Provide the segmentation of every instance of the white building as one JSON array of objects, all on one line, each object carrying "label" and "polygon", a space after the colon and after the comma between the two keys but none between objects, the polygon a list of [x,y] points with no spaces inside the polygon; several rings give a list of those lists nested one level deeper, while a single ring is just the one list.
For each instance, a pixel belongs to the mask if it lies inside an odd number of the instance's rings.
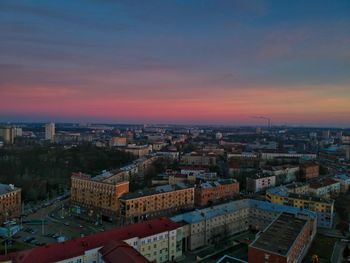
[{"label": "white building", "polygon": [[50,140],[48,141],[54,142],[55,134],[55,123],[49,123],[45,125],[45,140]]},{"label": "white building", "polygon": [[254,192],[254,193],[262,191],[268,188],[273,187],[276,185],[276,176],[272,175],[264,175],[256,174],[255,176],[247,177],[246,180],[247,185],[246,187],[248,192]]}]

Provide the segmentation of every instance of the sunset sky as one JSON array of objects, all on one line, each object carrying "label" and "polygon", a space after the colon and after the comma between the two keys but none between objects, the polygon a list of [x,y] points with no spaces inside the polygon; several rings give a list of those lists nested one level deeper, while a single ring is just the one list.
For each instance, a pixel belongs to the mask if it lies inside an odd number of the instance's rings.
[{"label": "sunset sky", "polygon": [[50,121],[138,123],[226,124],[230,125],[265,124],[263,120],[255,119],[251,116],[270,116],[273,124],[326,126],[350,126],[350,1],[295,0],[291,1],[203,0],[160,1],[108,0],[0,0],[0,121]]}]

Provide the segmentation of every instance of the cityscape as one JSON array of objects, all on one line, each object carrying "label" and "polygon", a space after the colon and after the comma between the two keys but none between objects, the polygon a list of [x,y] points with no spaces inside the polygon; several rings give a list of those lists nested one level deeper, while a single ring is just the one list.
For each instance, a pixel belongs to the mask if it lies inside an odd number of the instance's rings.
[{"label": "cityscape", "polygon": [[40,1],[0,0],[0,263],[164,263],[168,262],[191,263],[350,263],[350,2],[346,0],[326,1],[295,1],[253,0],[213,1],[209,0],[167,1],[82,0]]}]

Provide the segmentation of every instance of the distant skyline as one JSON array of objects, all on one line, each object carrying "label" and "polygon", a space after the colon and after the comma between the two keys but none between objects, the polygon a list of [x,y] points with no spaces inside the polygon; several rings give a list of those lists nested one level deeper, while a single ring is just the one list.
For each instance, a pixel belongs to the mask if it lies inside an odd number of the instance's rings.
[{"label": "distant skyline", "polygon": [[252,116],[269,116],[273,124],[350,127],[350,0],[326,1],[321,0],[295,1],[234,0],[220,1],[196,0],[167,1],[103,0],[0,0],[0,122],[14,121],[130,123],[208,124],[245,125],[265,125],[265,121]]}]

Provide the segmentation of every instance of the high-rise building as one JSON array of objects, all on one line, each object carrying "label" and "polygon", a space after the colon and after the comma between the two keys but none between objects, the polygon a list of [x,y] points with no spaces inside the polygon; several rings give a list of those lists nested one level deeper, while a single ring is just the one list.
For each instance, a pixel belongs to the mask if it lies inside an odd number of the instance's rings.
[{"label": "high-rise building", "polygon": [[344,146],[346,160],[350,160],[350,136],[343,136],[342,138],[343,148]]},{"label": "high-rise building", "polygon": [[3,140],[5,144],[12,144],[14,141],[14,135],[12,127],[6,126],[2,127],[0,127],[0,136]]},{"label": "high-rise building", "polygon": [[55,135],[55,123],[49,123],[45,125],[45,140],[50,140],[52,142],[54,141]]}]

